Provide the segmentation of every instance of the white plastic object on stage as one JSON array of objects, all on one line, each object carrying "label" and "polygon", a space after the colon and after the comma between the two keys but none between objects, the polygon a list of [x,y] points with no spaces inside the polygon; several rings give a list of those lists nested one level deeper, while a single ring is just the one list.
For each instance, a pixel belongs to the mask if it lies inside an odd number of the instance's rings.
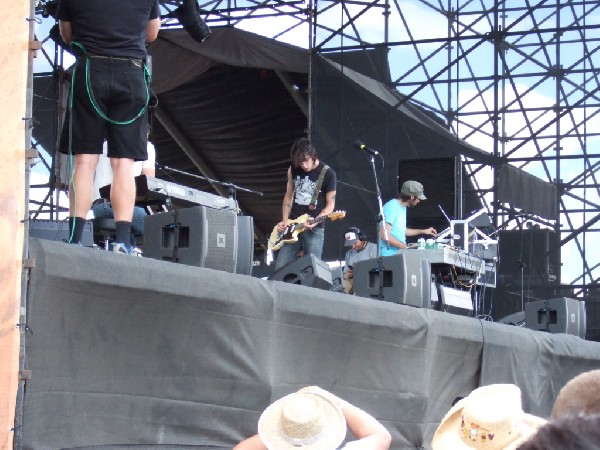
[{"label": "white plastic object on stage", "polygon": [[470,291],[460,290],[451,287],[441,286],[442,300],[442,305],[462,309],[460,310],[473,311],[471,295]]}]

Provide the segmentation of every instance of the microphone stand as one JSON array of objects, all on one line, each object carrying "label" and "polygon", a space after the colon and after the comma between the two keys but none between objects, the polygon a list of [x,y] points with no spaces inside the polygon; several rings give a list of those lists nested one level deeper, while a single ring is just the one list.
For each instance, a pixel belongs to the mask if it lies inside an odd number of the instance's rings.
[{"label": "microphone stand", "polygon": [[[380,237],[379,226],[380,222],[382,222],[385,242],[388,250],[390,250],[389,237],[386,225],[381,192],[379,185],[375,164],[374,154],[370,153],[369,158],[373,174],[376,190],[376,194],[378,203],[379,213],[376,219],[376,234],[379,242]],[[380,254],[380,249],[378,244],[377,247],[377,258],[378,270],[379,286],[378,299],[383,299],[383,269],[382,258]]]}]

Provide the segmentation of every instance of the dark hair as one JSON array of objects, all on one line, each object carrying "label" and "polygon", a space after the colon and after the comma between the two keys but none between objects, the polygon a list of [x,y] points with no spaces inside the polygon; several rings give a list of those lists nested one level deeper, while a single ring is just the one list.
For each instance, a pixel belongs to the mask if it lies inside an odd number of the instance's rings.
[{"label": "dark hair", "polygon": [[600,415],[579,415],[575,416],[566,416],[552,420],[542,427],[531,437],[517,448],[520,450],[567,450],[596,449],[600,448]]},{"label": "dark hair", "polygon": [[299,138],[293,143],[290,154],[290,158],[292,163],[295,167],[299,167],[303,161],[307,158],[318,159],[318,155],[316,150],[310,141],[306,138]]},{"label": "dark hair", "polygon": [[406,202],[410,200],[414,196],[412,195],[408,195],[401,192],[398,195],[398,197],[401,201]]}]

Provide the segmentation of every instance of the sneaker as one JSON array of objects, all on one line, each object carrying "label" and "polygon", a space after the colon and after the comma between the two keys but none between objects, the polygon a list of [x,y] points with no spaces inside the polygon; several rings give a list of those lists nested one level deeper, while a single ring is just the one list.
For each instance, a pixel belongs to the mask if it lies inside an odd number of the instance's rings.
[{"label": "sneaker", "polygon": [[112,251],[116,253],[126,254],[128,255],[141,257],[142,253],[140,249],[136,247],[128,246],[126,244],[122,243],[113,243]]}]

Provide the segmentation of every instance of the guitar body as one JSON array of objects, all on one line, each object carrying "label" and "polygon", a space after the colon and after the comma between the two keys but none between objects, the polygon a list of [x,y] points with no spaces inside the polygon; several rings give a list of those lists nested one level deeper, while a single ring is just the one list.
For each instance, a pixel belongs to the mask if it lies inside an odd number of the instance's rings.
[{"label": "guitar body", "polygon": [[335,220],[343,219],[345,216],[345,211],[336,211],[326,215],[311,219],[309,215],[305,214],[293,220],[288,220],[286,227],[282,232],[278,231],[277,226],[275,226],[268,240],[268,249],[273,250],[279,250],[284,244],[297,242],[299,233],[303,232],[307,221],[310,225],[318,223],[326,219]]},{"label": "guitar body", "polygon": [[286,228],[281,232],[277,231],[277,226],[275,226],[268,240],[268,248],[271,250],[279,250],[284,244],[297,242],[299,233],[304,230],[304,224],[309,218],[308,214],[305,214],[293,220],[288,220]]}]

